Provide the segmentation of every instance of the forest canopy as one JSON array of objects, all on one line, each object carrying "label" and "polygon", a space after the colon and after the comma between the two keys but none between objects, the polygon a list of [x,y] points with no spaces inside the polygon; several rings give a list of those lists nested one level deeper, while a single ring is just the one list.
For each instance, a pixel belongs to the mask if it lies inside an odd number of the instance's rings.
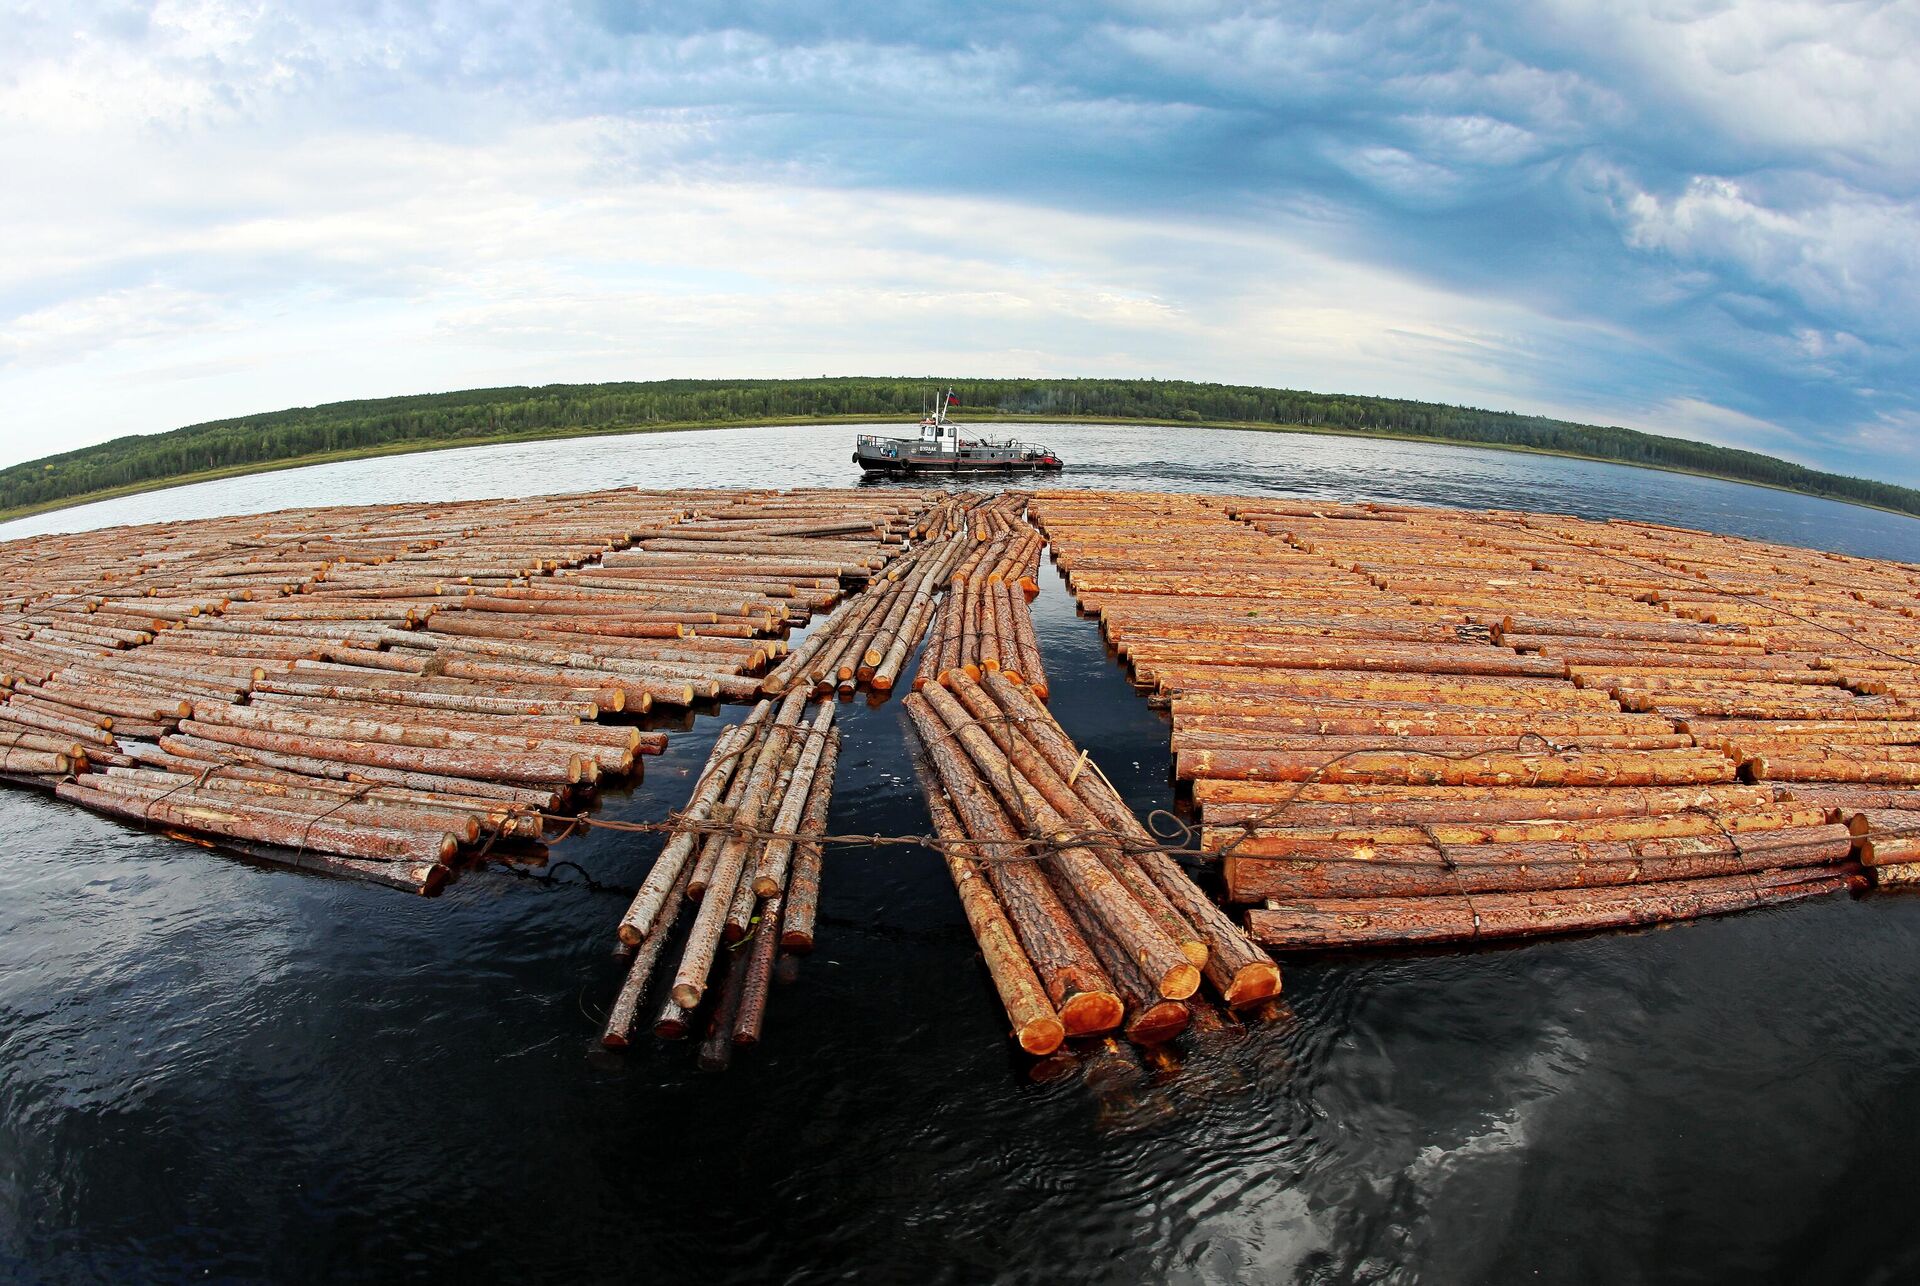
[{"label": "forest canopy", "polygon": [[1920,514],[1920,490],[1818,471],[1758,453],[1613,427],[1586,425],[1543,417],[1405,400],[1166,380],[971,380],[823,378],[803,380],[690,380],[497,388],[334,403],[204,423],[160,433],[129,436],[0,470],[0,511],[39,507],[221,471],[237,472],[345,453],[729,423],[798,421],[819,417],[916,418],[934,384],[954,387],[969,418],[1020,417],[1301,427],[1356,435],[1413,436],[1460,443],[1527,448],[1645,466],[1672,468]]}]

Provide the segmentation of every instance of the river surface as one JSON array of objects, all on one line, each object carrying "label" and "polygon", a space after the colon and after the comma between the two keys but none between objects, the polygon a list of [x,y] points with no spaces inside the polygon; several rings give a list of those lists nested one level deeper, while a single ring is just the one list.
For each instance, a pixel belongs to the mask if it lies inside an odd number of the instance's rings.
[{"label": "river surface", "polygon": [[[1920,897],[1831,898],[1689,925],[1488,949],[1285,961],[1286,1010],[1131,1080],[1034,1082],[1016,1053],[942,867],[923,850],[858,848],[828,854],[817,951],[771,999],[764,1042],[719,1076],[695,1070],[691,1047],[643,1041],[623,1056],[597,1051],[597,1023],[620,977],[608,951],[624,897],[581,884],[632,885],[658,843],[600,831],[560,844],[555,883],[473,872],[433,900],[261,866],[143,833],[27,793],[0,791],[0,1279],[833,1281],[1904,1282],[1920,1276],[1910,1188],[1920,1123]],[[1073,464],[1058,485],[1291,494],[1629,516],[1920,562],[1920,522],[1778,492],[1621,467],[1470,449],[1277,434],[1025,425]],[[649,435],[482,448],[324,466],[129,497],[0,527],[0,537],[312,504],[551,492],[607,486],[847,485],[853,427]],[[1050,567],[1034,609],[1061,719],[1141,811],[1171,801],[1166,723],[1143,705]],[[842,704],[846,740],[830,822],[836,833],[924,831],[899,701]],[[729,713],[711,709],[660,725],[680,730],[638,783],[602,796],[605,816],[653,820],[679,804]]]}]

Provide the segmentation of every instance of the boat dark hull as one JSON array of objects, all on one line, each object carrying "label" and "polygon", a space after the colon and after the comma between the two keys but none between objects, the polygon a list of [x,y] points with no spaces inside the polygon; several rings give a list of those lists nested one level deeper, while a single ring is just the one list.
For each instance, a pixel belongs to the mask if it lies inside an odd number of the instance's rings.
[{"label": "boat dark hull", "polygon": [[853,458],[867,473],[906,474],[1002,473],[1028,471],[1039,472],[1061,471],[1063,464],[1057,460],[1018,458],[969,460],[950,457],[872,457],[856,453]]}]

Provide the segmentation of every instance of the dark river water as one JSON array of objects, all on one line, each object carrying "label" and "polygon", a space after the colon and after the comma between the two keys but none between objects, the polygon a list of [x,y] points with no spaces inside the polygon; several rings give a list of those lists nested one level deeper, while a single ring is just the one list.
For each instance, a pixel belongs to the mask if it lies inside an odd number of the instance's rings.
[{"label": "dark river water", "polygon": [[[853,849],[828,854],[817,952],[771,1001],[765,1040],[721,1076],[699,1072],[684,1044],[602,1054],[594,1038],[620,974],[608,951],[624,900],[561,869],[554,884],[475,872],[433,900],[247,864],[17,792],[0,791],[0,1277],[27,1280],[463,1280],[942,1281],[1901,1282],[1920,1278],[1911,1178],[1920,1125],[1920,897],[1833,898],[1673,928],[1482,950],[1286,961],[1286,1011],[1130,1081],[1034,1083],[1017,1055],[942,867],[915,848]],[[1631,516],[1920,562],[1920,522],[1782,493],[1626,468],[1459,448],[1204,430],[1022,426],[1072,462],[1060,485],[1298,494]],[[302,505],[648,485],[847,485],[853,427],[674,434],[487,448],[329,466],[126,498],[0,528],[0,536]],[[1050,568],[1035,610],[1060,718],[1142,811],[1171,801],[1166,724],[1135,695]],[[830,823],[835,832],[917,833],[927,825],[907,763],[900,703],[842,705],[846,741]],[[725,714],[694,715],[637,784],[602,798],[606,816],[654,820],[682,802]],[[645,872],[657,841],[600,832],[555,848],[601,883],[629,886]]]}]

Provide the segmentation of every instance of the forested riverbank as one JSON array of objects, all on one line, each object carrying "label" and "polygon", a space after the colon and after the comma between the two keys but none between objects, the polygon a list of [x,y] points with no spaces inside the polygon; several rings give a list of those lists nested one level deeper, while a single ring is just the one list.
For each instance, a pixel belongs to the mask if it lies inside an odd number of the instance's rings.
[{"label": "forested riverbank", "polygon": [[1817,471],[1763,454],[1619,428],[1434,403],[1244,386],[1156,380],[969,380],[825,378],[808,380],[688,380],[482,389],[302,407],[126,437],[0,470],[0,519],[187,482],[372,455],[557,437],[757,424],[909,419],[919,415],[933,386],[954,388],[965,418],[1099,421],[1299,430],[1447,442],[1543,452],[1688,472],[1920,514],[1920,490]]}]

